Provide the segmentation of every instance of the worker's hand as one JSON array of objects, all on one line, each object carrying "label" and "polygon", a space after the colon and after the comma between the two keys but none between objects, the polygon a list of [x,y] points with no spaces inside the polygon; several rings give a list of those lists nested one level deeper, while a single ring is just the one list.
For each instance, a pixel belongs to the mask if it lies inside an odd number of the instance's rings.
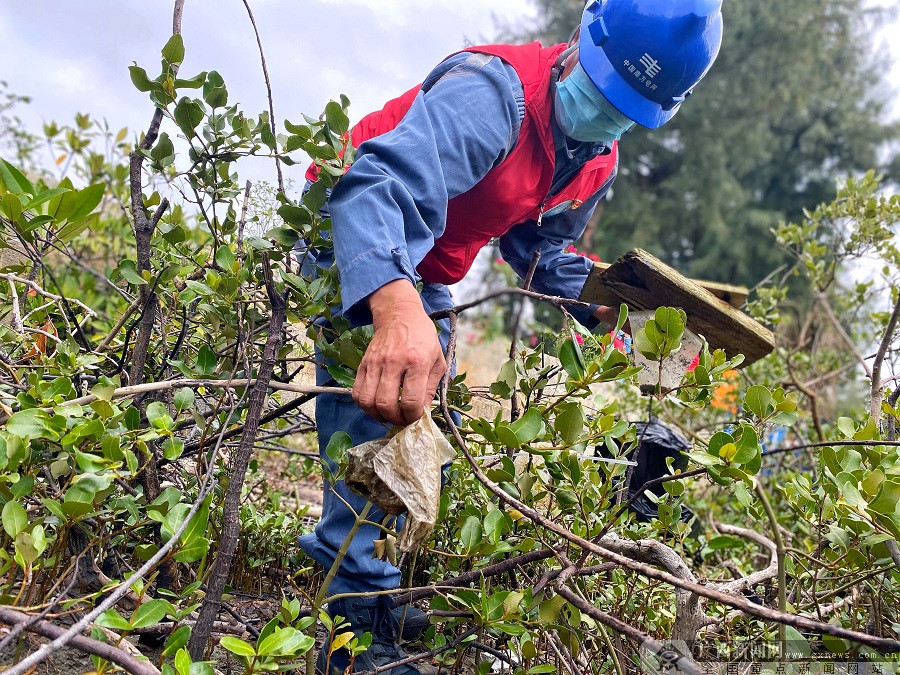
[{"label": "worker's hand", "polygon": [[613,327],[617,325],[619,312],[619,308],[615,308],[610,306],[600,305],[593,313],[594,317],[600,321]]},{"label": "worker's hand", "polygon": [[370,296],[369,303],[373,318],[374,335],[359,366],[352,394],[355,401],[363,410],[380,421],[402,426],[410,424],[421,418],[426,406],[430,405],[442,377],[446,370],[446,363],[434,323],[427,316],[415,287],[408,280],[396,280],[385,285]]}]

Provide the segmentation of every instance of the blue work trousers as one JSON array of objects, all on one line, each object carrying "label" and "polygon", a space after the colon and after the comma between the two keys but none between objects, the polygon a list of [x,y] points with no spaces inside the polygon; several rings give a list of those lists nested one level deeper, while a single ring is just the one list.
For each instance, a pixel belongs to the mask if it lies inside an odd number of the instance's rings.
[{"label": "blue work trousers", "polygon": [[[401,571],[388,562],[374,558],[374,541],[382,537],[382,532],[374,526],[364,524],[356,532],[338,571],[328,590],[328,595],[343,593],[360,593],[394,589],[400,587]],[[356,517],[341,500],[338,495],[350,505],[356,513],[361,513],[367,500],[350,490],[342,480],[332,485],[325,483],[324,490],[322,516],[314,532],[299,538],[298,542],[301,549],[329,570],[355,522]],[[316,417],[320,454],[323,462],[335,468],[324,452],[333,433],[343,431],[349,434],[354,445],[384,437],[391,426],[379,422],[361,410],[349,395],[318,395],[316,402]],[[453,307],[448,287],[435,284],[424,286],[421,296],[425,311],[429,313]],[[440,343],[445,352],[449,341],[449,319],[438,322]],[[366,519],[375,522],[381,522],[385,515],[379,508],[373,507]],[[331,377],[320,363],[317,369],[317,382],[324,385]]]}]

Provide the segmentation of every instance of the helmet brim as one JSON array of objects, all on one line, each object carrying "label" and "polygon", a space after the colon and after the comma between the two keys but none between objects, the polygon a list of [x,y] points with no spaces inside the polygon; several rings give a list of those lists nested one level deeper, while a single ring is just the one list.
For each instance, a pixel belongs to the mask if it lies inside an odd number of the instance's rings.
[{"label": "helmet brim", "polygon": [[593,83],[608,101],[625,116],[642,126],[652,129],[659,128],[671,119],[680,108],[680,103],[668,109],[644,96],[617,71],[609,60],[604,50],[593,43],[589,26],[593,19],[590,12],[585,11],[582,17],[579,45],[579,61]]}]

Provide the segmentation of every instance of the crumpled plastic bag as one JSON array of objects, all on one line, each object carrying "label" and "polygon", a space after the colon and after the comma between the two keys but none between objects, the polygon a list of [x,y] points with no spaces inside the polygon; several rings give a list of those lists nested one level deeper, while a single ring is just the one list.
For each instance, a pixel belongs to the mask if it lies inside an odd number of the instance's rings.
[{"label": "crumpled plastic bag", "polygon": [[416,422],[403,428],[395,428],[387,437],[361,444],[349,450],[349,461],[345,482],[350,488],[382,509],[386,514],[397,515],[407,512],[406,520],[399,537],[398,546],[403,552],[415,550],[427,540],[435,525],[439,507],[439,497],[441,486],[441,467],[454,459],[456,452],[427,412]]}]

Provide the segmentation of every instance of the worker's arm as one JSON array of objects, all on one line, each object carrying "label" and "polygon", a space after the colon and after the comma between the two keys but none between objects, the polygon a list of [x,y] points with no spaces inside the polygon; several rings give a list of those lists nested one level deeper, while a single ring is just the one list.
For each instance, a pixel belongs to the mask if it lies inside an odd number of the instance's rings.
[{"label": "worker's arm", "polygon": [[425,82],[412,107],[393,131],[360,144],[355,164],[339,182],[330,198],[335,259],[339,271],[345,315],[359,323],[371,318],[376,330],[358,371],[353,393],[358,405],[377,419],[395,424],[408,424],[418,419],[432,398],[446,365],[434,325],[426,316],[414,285],[417,280],[415,269],[445,229],[448,200],[474,187],[515,146],[524,109],[521,83],[513,70],[497,58],[463,54],[444,63]]},{"label": "worker's arm", "polygon": [[[500,250],[504,260],[524,279],[530,266],[533,252],[538,249],[542,252],[532,282],[532,290],[544,294],[574,299],[579,297],[592,265],[591,260],[564,250],[581,236],[598,203],[606,194],[611,184],[611,180],[578,208],[565,210],[561,213],[544,217],[540,226],[534,221],[529,221],[513,228],[500,239]],[[615,324],[618,309],[594,305],[590,309],[582,307],[569,307],[572,316],[588,328],[593,328],[600,322]]]}]

